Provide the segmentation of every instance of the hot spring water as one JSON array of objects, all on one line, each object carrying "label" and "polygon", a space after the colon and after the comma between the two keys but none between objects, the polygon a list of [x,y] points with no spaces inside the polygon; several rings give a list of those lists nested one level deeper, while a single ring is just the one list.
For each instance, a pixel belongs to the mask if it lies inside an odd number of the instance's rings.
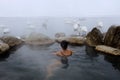
[{"label": "hot spring water", "polygon": [[73,50],[74,54],[70,57],[68,58],[69,60],[68,64],[63,64],[60,62],[60,58],[53,54],[54,52],[59,50],[60,46],[56,43],[50,46],[45,46],[39,47],[41,46],[36,47],[34,46],[24,45],[20,48],[15,51],[11,51],[10,54],[9,56],[9,54],[1,58],[0,65],[0,80],[81,80],[94,80],[92,79],[99,80],[119,80],[120,78],[120,71],[119,73],[120,67],[120,63],[116,61],[119,61],[119,58],[118,60],[114,60],[114,62],[111,61],[113,60],[108,58],[111,56],[100,54],[94,50],[94,49],[87,46],[73,47],[75,46],[69,46],[70,49]]}]

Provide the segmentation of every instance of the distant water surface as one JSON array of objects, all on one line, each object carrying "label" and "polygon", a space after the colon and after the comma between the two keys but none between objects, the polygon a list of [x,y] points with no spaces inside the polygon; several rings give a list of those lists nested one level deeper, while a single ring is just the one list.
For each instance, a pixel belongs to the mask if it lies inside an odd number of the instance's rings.
[{"label": "distant water surface", "polygon": [[[10,35],[11,34],[12,35],[21,36],[27,34],[31,32],[28,28],[30,25],[35,26],[35,27],[34,31],[36,32],[40,32],[45,34],[51,37],[54,37],[54,34],[58,32],[63,32],[67,34],[68,35],[74,34],[73,27],[74,26],[70,24],[66,24],[66,20],[77,20],[80,18],[59,18],[55,17],[57,18],[51,17],[36,17],[32,18],[31,16],[31,18],[27,17],[29,18],[17,17],[1,17],[0,20],[0,25],[4,25],[10,29],[11,31]],[[106,32],[111,25],[120,25],[120,17],[85,17],[87,18],[83,18],[85,19],[80,21],[80,25],[85,26],[88,28],[88,32],[89,31],[94,27],[96,26],[98,22],[103,22],[103,25],[102,32]],[[43,28],[43,26],[42,28],[43,24],[46,24],[47,28]]]}]

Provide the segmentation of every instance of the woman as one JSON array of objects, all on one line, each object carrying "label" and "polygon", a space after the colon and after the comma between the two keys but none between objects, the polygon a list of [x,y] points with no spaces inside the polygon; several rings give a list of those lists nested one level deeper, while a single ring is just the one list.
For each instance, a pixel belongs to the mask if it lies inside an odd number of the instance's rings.
[{"label": "woman", "polygon": [[72,55],[72,51],[66,48],[68,48],[68,42],[64,40],[64,41],[61,42],[60,45],[62,49],[62,50],[59,51],[55,53],[53,53],[61,58],[61,61],[57,60],[52,61],[53,63],[54,64],[49,64],[51,65],[47,66],[47,72],[46,79],[44,80],[48,80],[52,75],[53,77],[53,71],[56,70],[60,65],[61,67],[61,63],[65,65],[62,66],[62,68],[66,69],[69,65],[68,62],[68,58],[66,58]]},{"label": "woman", "polygon": [[72,55],[72,51],[70,49],[66,49],[68,48],[68,42],[64,40],[60,43],[62,50],[59,51],[55,53],[57,56],[61,57],[61,61],[63,64],[67,64],[68,62],[67,56],[68,57]]}]

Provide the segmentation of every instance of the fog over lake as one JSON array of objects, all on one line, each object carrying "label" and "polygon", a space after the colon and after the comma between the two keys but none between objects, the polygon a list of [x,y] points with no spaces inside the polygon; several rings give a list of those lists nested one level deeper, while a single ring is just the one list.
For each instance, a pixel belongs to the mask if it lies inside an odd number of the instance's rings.
[{"label": "fog over lake", "polygon": [[[35,27],[33,31],[37,32],[39,32],[47,35],[51,37],[54,37],[55,33],[60,32],[66,33],[68,35],[74,34],[73,27],[74,26],[70,24],[66,24],[66,20],[78,20],[79,18],[79,17],[73,18],[75,17],[71,18],[73,17],[70,18],[66,17],[67,18],[61,17],[25,17],[27,18],[23,17],[0,17],[0,25],[3,25],[9,28],[10,30],[10,34],[12,35],[21,36],[29,33],[32,32],[32,31],[31,31],[27,28],[31,25]],[[119,20],[120,22],[120,17],[85,17],[87,18],[83,18],[84,20],[82,20],[80,21],[80,25],[88,27],[87,28],[89,32],[93,27],[97,26],[98,22],[102,22],[103,23],[102,32],[106,32],[111,25],[118,25],[120,24]],[[46,28],[42,27],[43,25],[44,24],[48,27]],[[82,19],[82,18],[81,18],[79,19]]]}]

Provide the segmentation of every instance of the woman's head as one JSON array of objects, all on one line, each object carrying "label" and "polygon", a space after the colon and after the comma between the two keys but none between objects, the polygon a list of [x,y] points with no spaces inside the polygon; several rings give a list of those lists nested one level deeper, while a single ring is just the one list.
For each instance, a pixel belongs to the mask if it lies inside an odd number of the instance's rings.
[{"label": "woman's head", "polygon": [[60,43],[60,44],[63,50],[66,50],[68,46],[68,42],[64,40]]}]

